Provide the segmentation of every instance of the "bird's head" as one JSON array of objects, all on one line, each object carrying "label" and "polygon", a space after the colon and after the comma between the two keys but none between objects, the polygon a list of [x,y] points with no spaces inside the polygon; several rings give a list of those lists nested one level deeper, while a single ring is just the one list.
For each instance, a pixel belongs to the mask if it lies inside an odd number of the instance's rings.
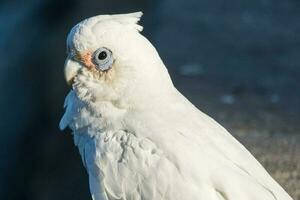
[{"label": "bird's head", "polygon": [[71,29],[67,39],[67,58],[65,64],[65,77],[67,82],[71,85],[78,96],[84,100],[95,101],[109,101],[123,103],[129,103],[134,100],[152,98],[169,89],[172,85],[169,75],[164,65],[155,49],[147,39],[140,34],[143,28],[137,24],[142,14],[141,12],[117,15],[101,15],[89,18],[81,22]]}]

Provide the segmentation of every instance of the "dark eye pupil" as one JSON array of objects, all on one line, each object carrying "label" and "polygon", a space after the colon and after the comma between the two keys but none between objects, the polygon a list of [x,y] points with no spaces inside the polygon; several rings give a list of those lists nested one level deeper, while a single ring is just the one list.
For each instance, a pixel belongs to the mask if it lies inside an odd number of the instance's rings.
[{"label": "dark eye pupil", "polygon": [[99,60],[103,60],[107,57],[107,53],[104,51],[103,51],[98,54],[98,58]]}]

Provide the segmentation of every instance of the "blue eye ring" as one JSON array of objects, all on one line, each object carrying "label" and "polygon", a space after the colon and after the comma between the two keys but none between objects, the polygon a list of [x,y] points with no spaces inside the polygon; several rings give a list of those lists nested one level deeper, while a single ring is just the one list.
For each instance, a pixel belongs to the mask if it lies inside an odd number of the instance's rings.
[{"label": "blue eye ring", "polygon": [[106,70],[110,69],[113,63],[113,58],[112,53],[109,49],[105,47],[102,47],[98,49],[93,53],[93,59],[92,59],[94,64],[96,65],[98,69],[102,71],[106,71]]}]

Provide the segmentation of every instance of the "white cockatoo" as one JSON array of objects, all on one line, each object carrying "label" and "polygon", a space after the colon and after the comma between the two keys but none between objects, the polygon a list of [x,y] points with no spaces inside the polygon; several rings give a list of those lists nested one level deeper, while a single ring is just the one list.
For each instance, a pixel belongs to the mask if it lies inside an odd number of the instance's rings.
[{"label": "white cockatoo", "polygon": [[173,85],[167,70],[156,50],[147,39],[140,34],[142,26],[138,25],[142,12],[128,14],[112,15],[101,15],[89,18],[76,25],[70,32],[67,39],[67,49],[68,55],[65,64],[65,78],[72,85],[72,89],[66,98],[65,103],[66,111],[60,122],[60,129],[70,127],[73,132],[74,141],[79,150],[84,165],[88,173],[90,189],[93,200],[272,200],[291,200],[291,198],[277,182],[273,179],[253,156],[229,133],[222,126],[200,111],[181,94]]}]

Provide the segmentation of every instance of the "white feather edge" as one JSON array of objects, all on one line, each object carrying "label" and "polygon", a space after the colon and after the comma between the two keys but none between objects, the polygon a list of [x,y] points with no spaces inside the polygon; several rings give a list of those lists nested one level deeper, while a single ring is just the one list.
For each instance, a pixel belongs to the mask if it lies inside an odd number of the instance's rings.
[{"label": "white feather edge", "polygon": [[125,14],[121,14],[111,15],[111,17],[120,23],[126,25],[133,25],[134,28],[140,32],[143,30],[143,27],[137,23],[140,21],[140,20],[143,14],[144,13],[140,11],[138,12],[131,13]]},{"label": "white feather edge", "polygon": [[71,90],[66,97],[64,103],[65,112],[59,124],[59,126],[60,130],[64,130],[69,124],[71,119],[72,116],[73,118],[73,108],[72,104],[73,104],[76,97],[75,92],[72,90]]},{"label": "white feather edge", "polygon": [[93,17],[97,21],[96,23],[101,21],[108,20],[112,20],[116,21],[121,24],[127,26],[131,27],[140,32],[143,30],[143,27],[137,23],[140,21],[143,14],[143,12],[139,11],[140,12],[136,12],[124,14],[118,14],[104,15],[100,15]]}]

